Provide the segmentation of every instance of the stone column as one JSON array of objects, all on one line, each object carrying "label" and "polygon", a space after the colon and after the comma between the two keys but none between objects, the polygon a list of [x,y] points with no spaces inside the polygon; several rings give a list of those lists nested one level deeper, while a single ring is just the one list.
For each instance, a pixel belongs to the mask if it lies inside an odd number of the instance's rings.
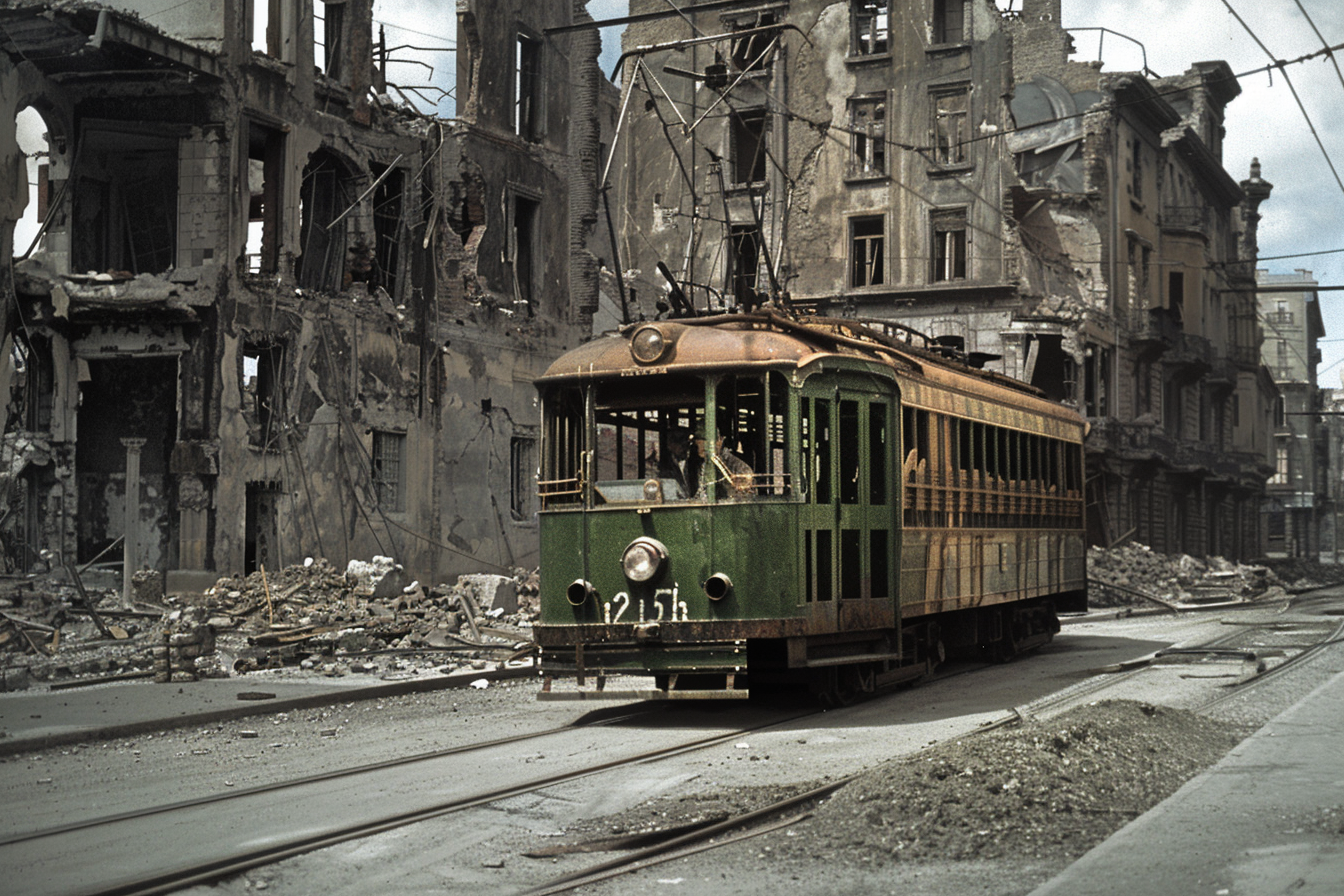
[{"label": "stone column", "polygon": [[125,508],[123,546],[123,583],[122,604],[124,609],[131,609],[133,589],[132,578],[136,563],[135,559],[138,551],[138,530],[140,483],[140,462],[141,450],[147,440],[143,438],[124,438],[120,441],[127,450],[125,484]]}]

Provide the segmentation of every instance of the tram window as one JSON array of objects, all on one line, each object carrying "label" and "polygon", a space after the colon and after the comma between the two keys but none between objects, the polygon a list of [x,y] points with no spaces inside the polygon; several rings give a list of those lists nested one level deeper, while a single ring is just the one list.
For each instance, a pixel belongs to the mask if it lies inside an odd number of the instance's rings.
[{"label": "tram window", "polygon": [[752,495],[789,495],[787,462],[789,385],[780,374],[771,374],[769,382],[759,377],[726,377],[719,382],[716,391],[716,419],[718,435],[723,437],[723,450],[731,452],[752,469],[751,487],[745,494],[739,490],[731,496],[738,499]]},{"label": "tram window", "polygon": [[822,504],[831,504],[831,438],[830,421],[831,401],[824,399],[815,399],[814,434],[814,453],[812,463],[814,474],[813,503]]},{"label": "tram window", "polygon": [[815,580],[816,588],[816,600],[824,602],[832,600],[832,539],[833,531],[826,529],[815,530],[816,552],[816,576]]},{"label": "tram window", "polygon": [[813,530],[805,530],[804,535],[805,594],[807,603],[814,601],[816,596],[816,584],[813,575],[814,566],[813,557]]},{"label": "tram window", "polygon": [[543,443],[542,472],[539,487],[543,507],[576,503],[581,500],[581,460],[583,448],[583,399],[578,389],[560,389],[544,397]]},{"label": "tram window", "polygon": [[790,472],[788,462],[788,423],[789,386],[784,376],[773,371],[769,376],[769,411],[766,435],[766,455],[768,459],[768,472],[771,476],[764,487],[765,494],[791,495]]},{"label": "tram window", "polygon": [[843,504],[859,504],[861,480],[859,431],[859,402],[852,400],[841,400],[839,408],[839,431],[840,499]]},{"label": "tram window", "polygon": [[873,402],[869,406],[869,480],[870,486],[869,503],[875,506],[884,505],[887,500],[887,453],[888,449],[886,433],[887,421],[887,407],[885,403]]},{"label": "tram window", "polygon": [[890,563],[888,541],[888,530],[874,529],[870,531],[871,585],[871,592],[870,596],[874,599],[884,599],[890,597]]},{"label": "tram window", "polygon": [[840,551],[841,599],[863,598],[862,584],[861,529],[841,529],[840,538]]}]

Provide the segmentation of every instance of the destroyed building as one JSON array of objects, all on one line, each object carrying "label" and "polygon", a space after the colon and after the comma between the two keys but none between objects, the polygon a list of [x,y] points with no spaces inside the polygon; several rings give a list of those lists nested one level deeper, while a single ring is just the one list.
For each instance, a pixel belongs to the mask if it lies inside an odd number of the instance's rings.
[{"label": "destroyed building", "polygon": [[1265,332],[1263,359],[1282,395],[1275,408],[1273,438],[1275,469],[1266,486],[1265,507],[1266,552],[1268,556],[1316,559],[1326,547],[1322,530],[1332,512],[1332,490],[1326,486],[1330,463],[1328,433],[1320,415],[1325,409],[1325,392],[1317,386],[1316,370],[1321,360],[1319,340],[1326,334],[1312,272],[1300,269],[1290,274],[1274,274],[1257,269],[1258,301]]},{"label": "destroyed building", "polygon": [[[127,532],[132,567],[166,571],[170,588],[323,556],[335,565],[380,554],[395,557],[416,575],[444,580],[460,572],[535,566],[536,377],[556,354],[587,337],[600,292],[595,182],[611,88],[597,68],[598,31],[582,27],[543,39],[546,29],[589,22],[583,3],[462,0],[442,14],[458,16],[457,118],[442,120],[420,111],[425,95],[388,81],[398,49],[375,37],[371,0],[124,0],[106,3],[6,0],[0,13],[0,251],[15,261],[0,272],[4,324],[0,387],[7,413],[0,462],[0,536],[6,573],[121,556]],[[18,123],[36,114],[44,145],[20,148]],[[36,159],[37,201],[30,204],[23,164],[30,152]],[[16,223],[35,221],[40,236],[13,246]]]},{"label": "destroyed building", "polygon": [[1238,184],[1222,166],[1223,112],[1241,89],[1225,62],[1199,62],[1179,77],[1159,78],[1148,72],[1103,73],[1099,64],[1070,61],[1071,37],[1060,25],[1060,0],[1025,0],[1020,11],[1002,12],[989,0],[921,0],[911,3],[784,0],[686,5],[675,15],[659,0],[634,0],[624,46],[625,121],[617,150],[621,189],[619,249],[636,313],[652,314],[665,289],[689,297],[698,309],[747,308],[767,302],[830,315],[891,321],[920,331],[970,361],[1030,383],[1088,417],[1089,540],[1103,546],[1134,539],[1158,550],[1246,558],[1262,553],[1260,506],[1269,467],[1274,382],[1261,363],[1253,279],[1258,209],[1272,189],[1257,169]]}]

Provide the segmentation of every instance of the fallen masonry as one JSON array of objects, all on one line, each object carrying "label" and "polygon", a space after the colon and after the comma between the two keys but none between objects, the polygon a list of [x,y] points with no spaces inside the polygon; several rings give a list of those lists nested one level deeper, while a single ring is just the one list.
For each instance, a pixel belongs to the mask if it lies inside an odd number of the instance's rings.
[{"label": "fallen masonry", "polygon": [[405,570],[391,558],[376,557],[369,561],[352,561],[344,572],[319,559],[277,570],[223,578],[203,593],[163,596],[152,579],[136,591],[132,609],[121,609],[118,589],[83,586],[78,573],[62,570],[0,584],[0,658],[3,662],[5,690],[23,690],[33,683],[151,676],[158,682],[184,682],[293,665],[331,675],[404,673],[432,669],[482,668],[531,648],[531,626],[537,612],[538,573],[516,569],[512,575],[476,574],[460,576],[456,583],[428,586],[407,579]]}]

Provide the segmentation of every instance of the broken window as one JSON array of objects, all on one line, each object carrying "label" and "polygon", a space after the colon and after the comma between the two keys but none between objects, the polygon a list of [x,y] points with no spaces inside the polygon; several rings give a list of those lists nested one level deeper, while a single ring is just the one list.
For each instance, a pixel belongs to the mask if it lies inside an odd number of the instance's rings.
[{"label": "broken window", "polygon": [[248,161],[246,184],[249,194],[249,218],[246,252],[248,271],[252,273],[273,274],[278,273],[282,201],[283,133],[251,121],[249,126]]},{"label": "broken window", "polygon": [[273,56],[277,55],[270,46],[270,25],[272,18],[272,4],[278,0],[251,0],[247,5],[247,13],[249,26],[247,32],[250,36],[252,49]]},{"label": "broken window", "polygon": [[15,124],[15,134],[18,147],[25,160],[28,202],[21,217],[15,224],[13,243],[14,254],[19,257],[26,255],[48,213],[50,197],[49,187],[50,159],[49,138],[45,121],[37,109],[30,106],[17,113]]},{"label": "broken window", "polygon": [[128,271],[132,273],[161,273],[174,265],[177,230],[177,140],[144,131],[99,125],[86,125],[78,179],[73,194],[72,268],[82,271]]},{"label": "broken window", "polygon": [[346,0],[313,0],[314,32],[314,62],[317,69],[334,79],[340,79],[343,75],[341,62],[346,51],[343,42],[345,4]]},{"label": "broken window", "polygon": [[1090,417],[1104,417],[1110,414],[1110,403],[1111,349],[1090,344],[1085,349],[1084,394],[1084,414]]},{"label": "broken window", "polygon": [[515,82],[515,132],[526,140],[537,141],[541,139],[540,121],[542,74],[542,41],[520,33],[517,38]]},{"label": "broken window", "polygon": [[355,282],[368,282],[371,276],[372,250],[363,236],[357,236],[347,252],[346,219],[337,220],[356,199],[352,176],[346,167],[331,153],[320,150],[312,155],[302,174],[300,190],[300,252],[295,261],[295,275],[301,287],[329,292],[334,292]]},{"label": "broken window", "polygon": [[536,438],[515,436],[511,439],[510,450],[510,508],[513,519],[520,521],[530,521],[534,514],[535,475],[536,461]]},{"label": "broken window", "polygon": [[885,2],[864,1],[852,3],[853,45],[853,55],[874,55],[889,53],[889,4]]},{"label": "broken window", "polygon": [[[731,56],[734,66],[740,71],[768,71],[773,57],[773,45],[776,39],[777,31],[759,31],[733,39]],[[733,26],[733,31],[742,31],[771,26],[777,23],[777,16],[773,13],[765,12],[753,19],[735,22]]]},{"label": "broken window", "polygon": [[[387,174],[378,185],[373,194],[373,215],[375,236],[373,281],[384,288],[390,296],[396,297],[405,176],[403,170],[397,169]],[[381,177],[386,169],[376,165],[372,169],[375,178]]]},{"label": "broken window", "polygon": [[245,414],[250,411],[249,432],[251,444],[264,450],[278,450],[279,425],[283,420],[283,394],[280,388],[284,346],[267,342],[245,342],[243,349],[242,387]]},{"label": "broken window", "polygon": [[961,164],[967,161],[966,141],[969,137],[968,126],[968,117],[970,98],[969,88],[962,88],[952,92],[935,93],[932,98],[933,138],[936,164],[951,165]]},{"label": "broken window", "polygon": [[538,270],[537,261],[540,257],[538,245],[538,222],[540,201],[529,197],[515,194],[513,206],[513,219],[511,233],[511,243],[512,270],[516,291],[516,300],[527,307],[529,316],[535,312],[534,303]]},{"label": "broken window", "polygon": [[886,173],[885,146],[885,117],[886,105],[884,96],[851,98],[848,103],[851,135],[851,162],[849,176],[854,177],[882,175]]},{"label": "broken window", "polygon": [[733,183],[741,185],[763,182],[766,177],[766,150],[765,146],[766,112],[762,109],[731,112],[731,143]]},{"label": "broken window", "polygon": [[933,40],[935,44],[951,44],[967,42],[968,37],[968,12],[966,0],[934,0]]},{"label": "broken window", "polygon": [[374,430],[372,436],[371,476],[377,508],[385,512],[402,512],[405,508],[405,493],[404,470],[406,436],[402,433]]},{"label": "broken window", "polygon": [[1141,201],[1143,196],[1142,187],[1142,163],[1143,159],[1141,139],[1136,135],[1133,142],[1132,151],[1132,183],[1131,187],[1133,200]]},{"label": "broken window", "polygon": [[1168,298],[1169,308],[1173,321],[1178,324],[1183,323],[1184,293],[1184,272],[1173,271],[1168,273]]},{"label": "broken window", "polygon": [[863,287],[879,285],[885,282],[884,273],[884,218],[880,215],[853,218],[850,222],[851,266],[850,287]]},{"label": "broken window", "polygon": [[931,214],[931,227],[933,235],[933,263],[932,280],[936,282],[963,279],[967,276],[967,228],[966,209],[936,210]]},{"label": "broken window", "polygon": [[737,304],[751,310],[758,303],[757,287],[760,253],[760,230],[753,224],[748,225],[733,225],[731,229],[732,273],[733,295]]},{"label": "broken window", "polygon": [[251,573],[263,568],[278,569],[282,564],[279,551],[279,530],[280,502],[284,494],[281,483],[273,481],[247,482],[245,489],[244,573]]}]

